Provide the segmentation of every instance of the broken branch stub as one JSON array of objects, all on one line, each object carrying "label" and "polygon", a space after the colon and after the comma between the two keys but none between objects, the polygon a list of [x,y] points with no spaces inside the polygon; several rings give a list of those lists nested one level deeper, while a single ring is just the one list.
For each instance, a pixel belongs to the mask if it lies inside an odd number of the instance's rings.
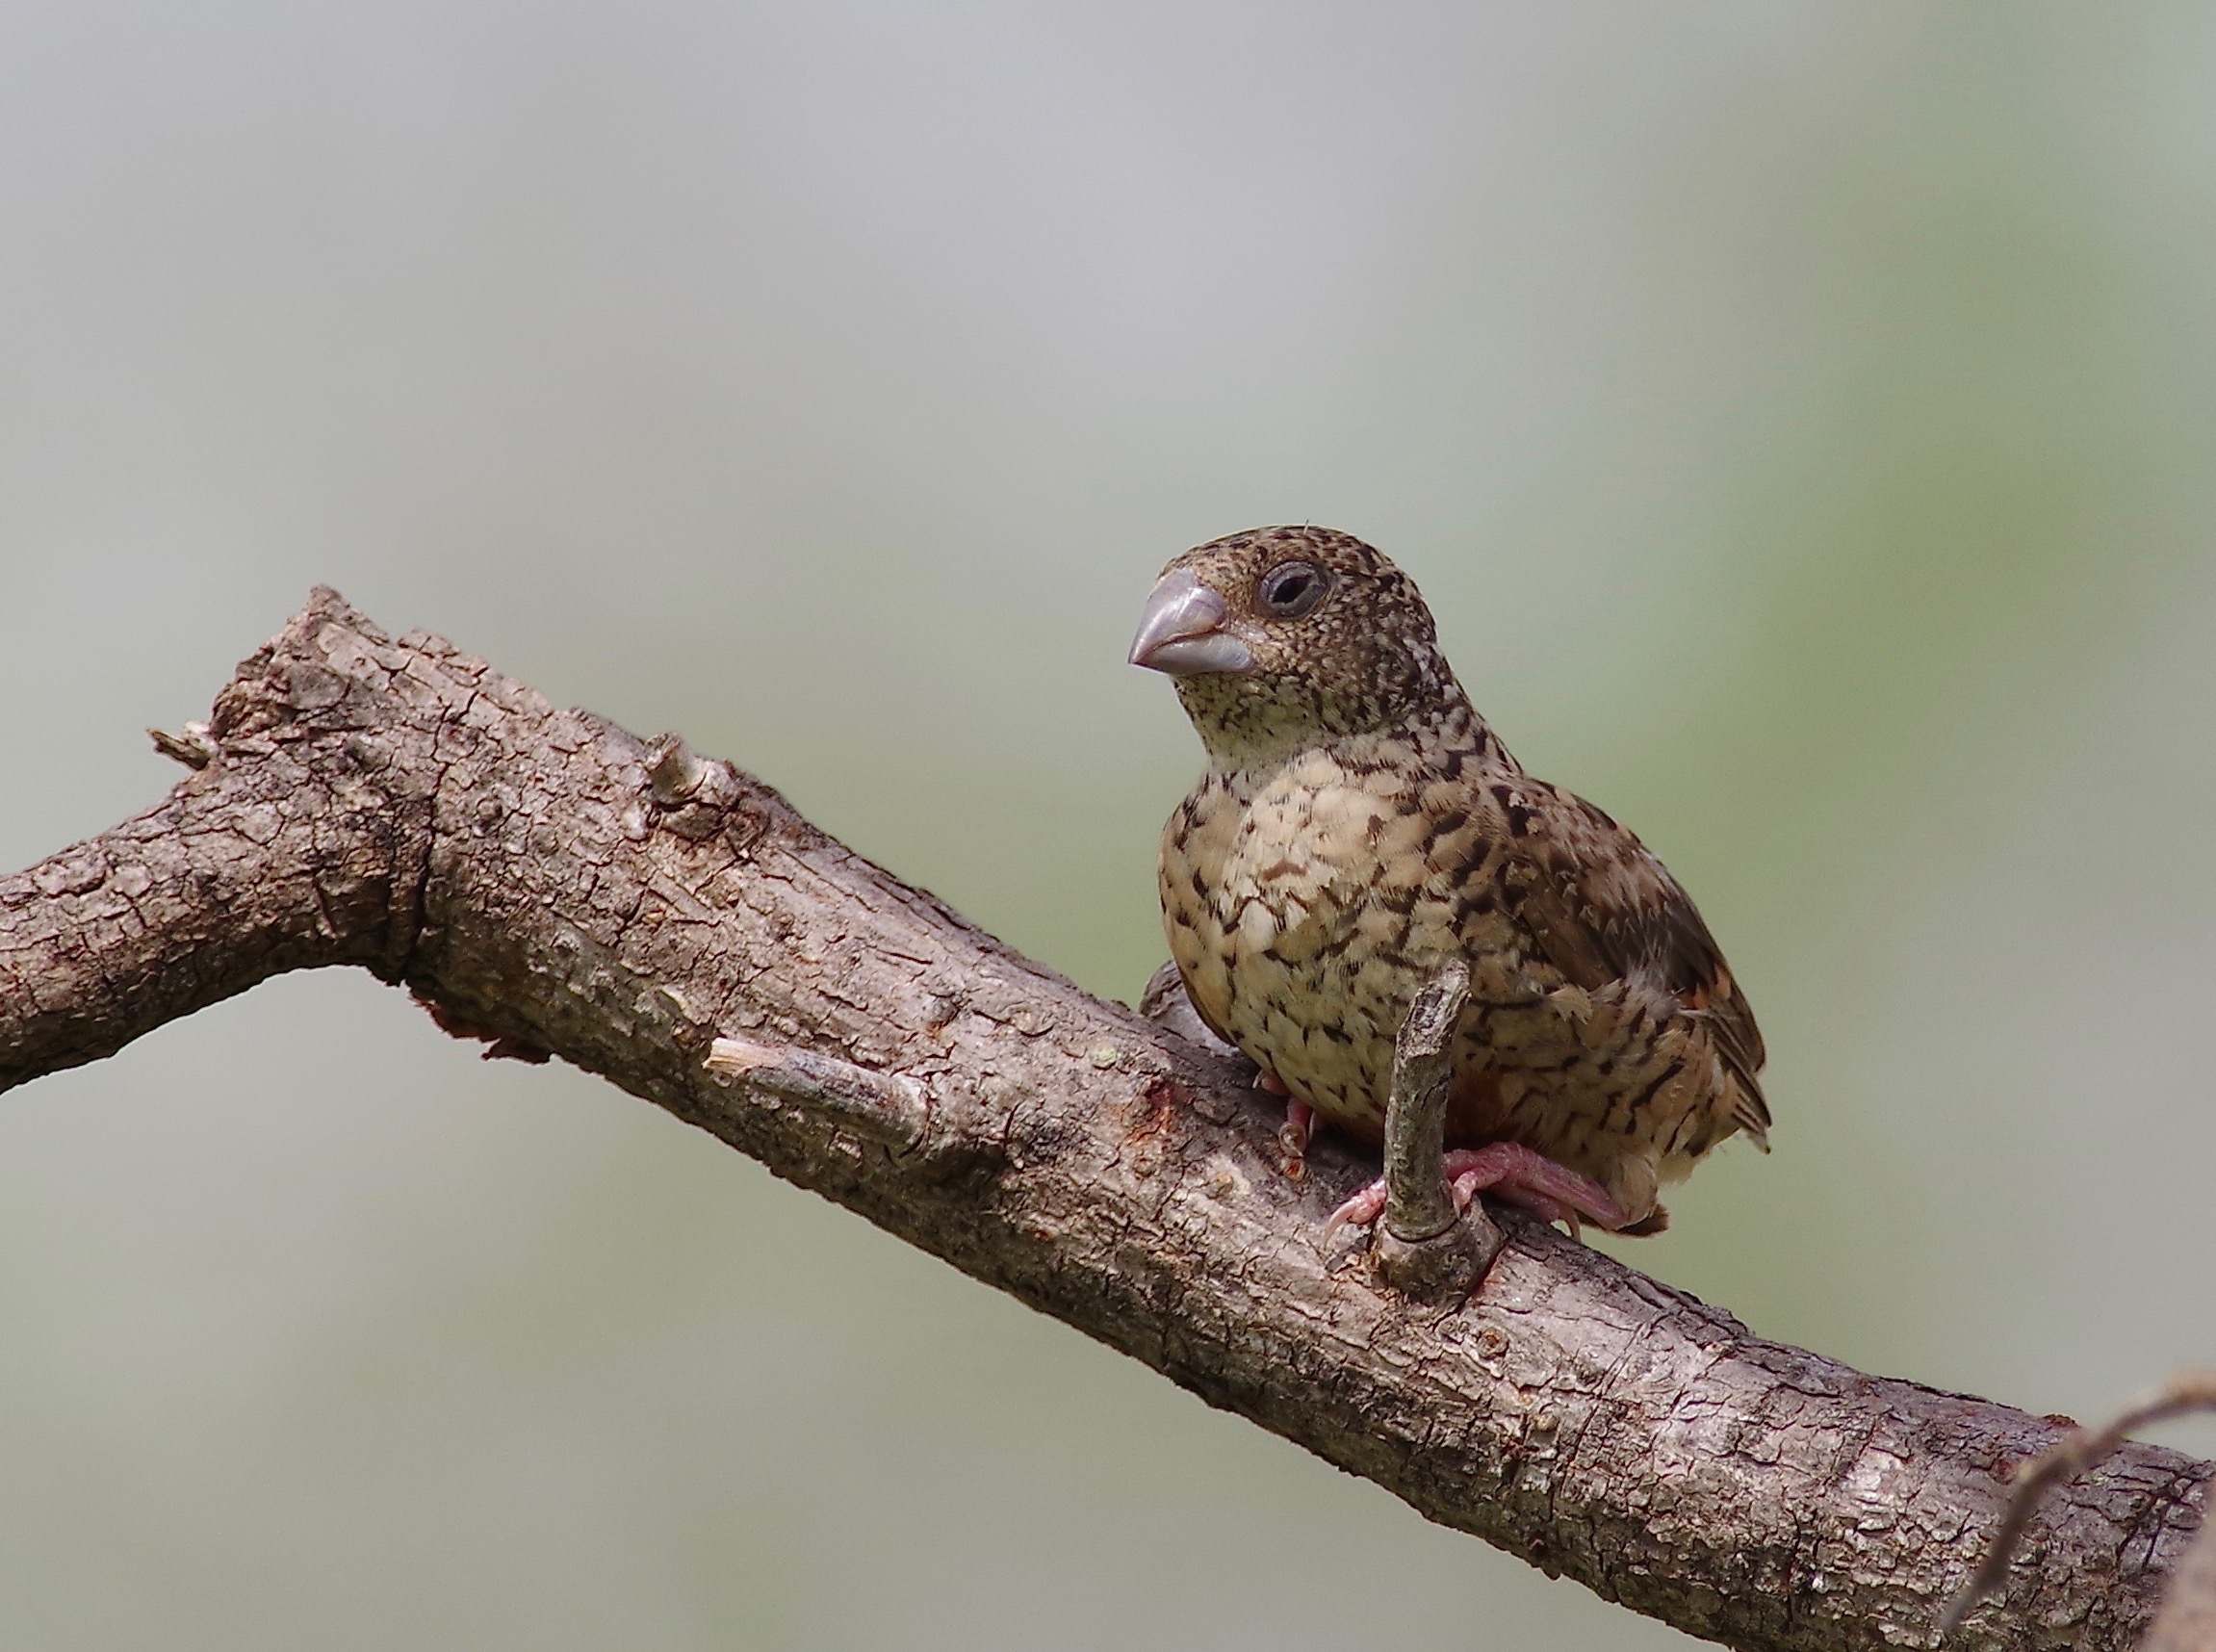
[{"label": "broken branch stub", "polygon": [[1469,974],[1467,965],[1456,960],[1416,993],[1397,1039],[1385,1126],[1384,1166],[1387,1199],[1382,1219],[1385,1231],[1411,1245],[1437,1236],[1453,1225],[1456,1213],[1443,1174],[1444,1128],[1452,1073],[1449,1051],[1455,1029],[1468,997]]},{"label": "broken branch stub", "polygon": [[1398,1036],[1385,1123],[1384,1168],[1386,1201],[1372,1244],[1377,1267],[1385,1283],[1421,1300],[1439,1302],[1464,1297],[1477,1288],[1506,1241],[1479,1200],[1458,1213],[1444,1174],[1444,1127],[1451,1093],[1453,1038],[1468,997],[1469,970],[1458,959],[1448,964],[1415,994]]},{"label": "broken branch stub", "polygon": [[876,1072],[802,1047],[766,1045],[733,1038],[717,1038],[703,1064],[717,1078],[810,1111],[829,1124],[851,1131],[901,1151],[912,1150],[923,1143],[930,1120],[929,1095],[920,1081],[903,1074]]}]

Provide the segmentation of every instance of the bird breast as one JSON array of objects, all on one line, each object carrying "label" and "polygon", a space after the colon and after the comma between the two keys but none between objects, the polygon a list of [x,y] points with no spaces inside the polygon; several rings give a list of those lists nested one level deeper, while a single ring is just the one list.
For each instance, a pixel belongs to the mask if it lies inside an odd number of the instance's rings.
[{"label": "bird breast", "polygon": [[1414,988],[1461,948],[1454,903],[1443,885],[1430,824],[1399,764],[1355,770],[1324,753],[1310,753],[1268,774],[1211,773],[1167,823],[1161,867],[1163,907],[1170,946],[1201,1018],[1332,1121],[1368,1137],[1380,1130],[1395,1035]]}]

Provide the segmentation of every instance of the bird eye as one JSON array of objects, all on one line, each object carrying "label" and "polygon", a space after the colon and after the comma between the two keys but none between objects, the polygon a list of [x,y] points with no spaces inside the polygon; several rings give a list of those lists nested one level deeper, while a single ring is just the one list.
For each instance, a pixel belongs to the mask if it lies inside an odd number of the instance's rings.
[{"label": "bird eye", "polygon": [[1279,564],[1264,575],[1257,588],[1257,600],[1264,610],[1276,617],[1295,618],[1304,616],[1318,606],[1327,589],[1327,576],[1311,564],[1296,561]]}]

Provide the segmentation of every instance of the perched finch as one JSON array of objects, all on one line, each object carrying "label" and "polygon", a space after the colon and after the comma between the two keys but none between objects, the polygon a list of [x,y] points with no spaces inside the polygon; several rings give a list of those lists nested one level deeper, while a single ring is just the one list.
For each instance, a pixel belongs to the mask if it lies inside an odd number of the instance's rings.
[{"label": "perched finch", "polygon": [[[1655,1233],[1667,1223],[1657,1193],[1737,1131],[1765,1148],[1769,1116],[1757,1080],[1765,1050],[1750,1008],[1689,897],[1639,840],[1594,805],[1526,773],[1479,716],[1437,648],[1433,621],[1412,581],[1371,546],[1330,529],[1282,526],[1224,537],[1175,557],[1150,594],[1130,661],[1170,675],[1207,753],[1207,771],[1166,824],[1158,873],[1172,958],[1199,1020],[1259,1065],[1262,1086],[1288,1098],[1288,1145],[1297,1155],[1313,1120],[1379,1142],[1398,1033],[1415,993],[1446,965],[1465,963],[1471,990],[1452,1045],[1447,1171],[1459,1204],[1483,1188],[1554,1221],[1585,1219],[1622,1233]],[[1382,1205],[1381,1183],[1350,1200],[1333,1220],[1369,1221]]]}]

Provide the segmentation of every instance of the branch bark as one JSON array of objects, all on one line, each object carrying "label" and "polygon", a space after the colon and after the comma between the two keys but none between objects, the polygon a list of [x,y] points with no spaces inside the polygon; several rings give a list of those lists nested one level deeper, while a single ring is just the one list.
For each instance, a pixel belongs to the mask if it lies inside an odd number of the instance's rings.
[{"label": "branch bark", "polygon": [[[289,968],[355,964],[414,991],[450,1028],[497,1039],[496,1051],[552,1051],[659,1105],[897,1234],[1457,1527],[1698,1637],[1778,1652],[1938,1645],[1937,1613],[1971,1571],[2006,1500],[2013,1465],[2054,1445],[2064,1430],[2000,1405],[1875,1377],[1754,1336],[1734,1319],[1510,1212],[1503,1250],[1474,1300],[1429,1306],[1381,1286],[1354,1250],[1320,1251],[1323,1215],[1372,1172],[1336,1147],[1316,1150],[1304,1180],[1278,1175],[1272,1120],[1239,1067],[1037,966],[825,836],[753,777],[546,701],[427,634],[391,639],[324,590],[220,694],[206,732],[172,744],[204,762],[151,812],[0,883],[0,1089],[108,1054],[148,1030]],[[2209,1465],[2134,1444],[2047,1503],[2003,1590],[1946,1640],[1951,1647],[2122,1649],[2135,1640],[2201,1514]]]}]

